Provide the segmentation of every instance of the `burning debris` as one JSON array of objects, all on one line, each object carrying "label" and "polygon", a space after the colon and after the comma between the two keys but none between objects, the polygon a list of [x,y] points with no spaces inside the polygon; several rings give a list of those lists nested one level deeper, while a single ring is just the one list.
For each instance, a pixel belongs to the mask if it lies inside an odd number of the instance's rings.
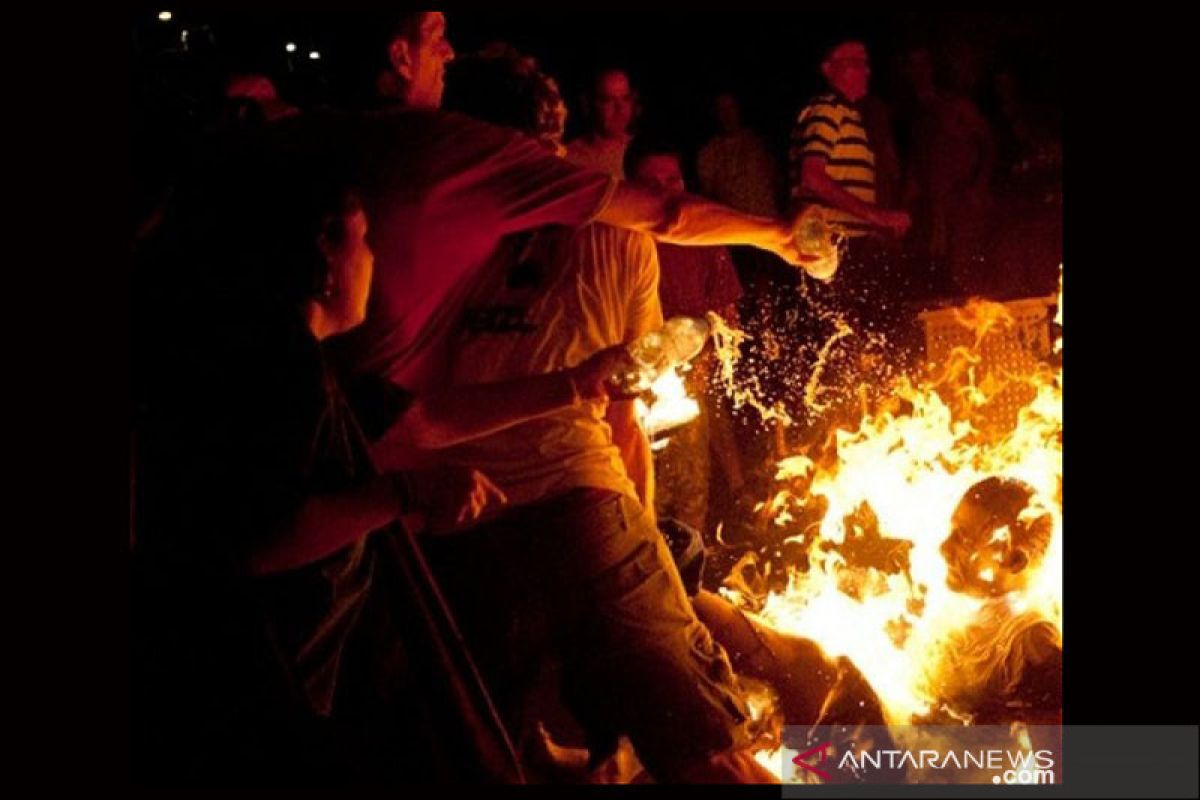
[{"label": "burning debris", "polygon": [[[936,336],[970,340],[943,351],[922,381],[902,375],[855,427],[833,428],[775,464],[773,494],[757,505],[757,525],[750,540],[724,549],[740,553],[718,593],[701,590],[692,598],[696,612],[730,654],[751,711],[759,763],[775,771],[788,749],[782,734],[784,724],[849,737],[871,726],[1053,724],[1061,721],[1062,618],[1061,581],[1061,346],[1021,332],[1027,324],[998,304],[977,304],[949,313],[967,331]],[[687,418],[687,397],[672,370],[655,389],[669,426]],[[734,375],[737,348],[745,335],[711,319],[725,383]],[[783,406],[763,403],[755,381],[741,382],[733,399],[786,426],[794,423]],[[996,337],[1013,339],[1039,355],[1012,357],[1012,344],[996,345]],[[829,356],[848,335],[840,328],[821,353]],[[1023,404],[1015,410],[995,399],[1020,391]]]},{"label": "burning debris", "polygon": [[1017,719],[1028,724],[1061,725],[1062,691],[1062,631],[1036,611],[1019,612],[1003,600],[993,600],[986,604],[967,627],[947,636],[940,659],[927,672],[927,692],[939,699],[931,712],[914,721],[931,724],[965,723],[987,725],[1007,724]]},{"label": "burning debris", "polygon": [[955,509],[951,519],[951,535],[939,548],[949,567],[946,584],[955,591],[984,598],[1000,597],[1026,588],[1028,576],[1039,566],[1046,553],[1053,531],[1053,519],[1049,510],[1038,508],[1034,490],[1019,480],[990,477],[972,486]]},{"label": "burning debris", "polygon": [[[1053,723],[1061,720],[1062,609],[1061,586],[1061,338],[1051,346],[1045,300],[1004,305],[980,302],[938,314],[929,330],[930,369],[923,380],[899,377],[890,400],[879,404],[852,429],[834,429],[828,439],[778,461],[774,493],[758,505],[758,537],[730,570],[719,595],[701,593],[697,611],[734,656],[738,672],[763,681],[772,691],[758,694],[787,724],[964,724]],[[775,413],[743,386],[740,401]],[[947,318],[962,330],[949,331]]]}]

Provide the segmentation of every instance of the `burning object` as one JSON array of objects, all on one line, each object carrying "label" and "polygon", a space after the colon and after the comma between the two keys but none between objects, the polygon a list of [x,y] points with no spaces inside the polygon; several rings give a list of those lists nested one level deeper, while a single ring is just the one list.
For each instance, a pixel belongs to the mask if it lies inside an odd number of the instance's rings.
[{"label": "burning object", "polygon": [[952,590],[982,598],[998,597],[1026,588],[1028,577],[1044,559],[1053,531],[1053,519],[1049,510],[1039,508],[1032,488],[1017,479],[990,477],[971,487],[952,513],[950,537],[939,548],[948,565],[947,584]]},{"label": "burning object", "polygon": [[[764,565],[756,580],[745,580],[740,568],[722,590],[725,597],[776,633],[810,642],[821,655],[812,674],[828,673],[830,661],[847,658],[879,701],[884,720],[891,725],[948,720],[952,723],[1057,719],[1061,714],[1062,599],[1061,594],[1061,373],[1044,298],[1005,304],[978,302],[926,315],[929,368],[924,378],[902,377],[893,387],[894,400],[865,415],[855,429],[834,431],[831,447],[797,453],[780,462],[776,493],[760,505],[769,525],[753,560]],[[814,699],[809,697],[789,724],[810,725]],[[778,689],[782,706],[789,689]]]}]

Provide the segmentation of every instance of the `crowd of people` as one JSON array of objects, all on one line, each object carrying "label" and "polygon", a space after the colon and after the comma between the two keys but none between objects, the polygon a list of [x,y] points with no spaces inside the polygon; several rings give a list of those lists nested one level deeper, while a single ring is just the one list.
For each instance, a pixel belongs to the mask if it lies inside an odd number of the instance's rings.
[{"label": "crowd of people", "polygon": [[[587,133],[564,142],[569,104],[536,59],[502,43],[456,55],[442,12],[399,13],[383,38],[366,105],[307,109],[282,100],[269,75],[230,74],[213,118],[180,158],[142,185],[133,220],[134,356],[133,501],[135,752],[143,779],[280,783],[615,781],[631,759],[658,782],[771,782],[753,756],[758,732],[744,680],[793,673],[746,650],[759,634],[699,578],[714,527],[749,482],[737,419],[714,385],[717,362],[711,347],[694,360],[686,382],[702,413],[654,454],[631,396],[612,378],[633,366],[627,345],[673,317],[715,313],[735,327],[752,324],[759,280],[784,270],[805,287],[804,300],[883,340],[900,337],[919,264],[934,264],[961,294],[1045,291],[1040,274],[1008,268],[988,237],[995,204],[1029,201],[1021,183],[1048,141],[1026,118],[1012,77],[997,76],[1011,137],[999,137],[963,89],[938,83],[926,49],[907,55],[913,105],[893,110],[869,94],[869,51],[854,38],[830,42],[818,65],[827,89],[799,111],[785,159],[746,124],[733,93],[714,98],[718,133],[694,155],[645,114],[628,71],[600,68],[582,107]],[[794,235],[797,219],[821,218],[842,247],[836,273]],[[832,706],[824,691],[870,695],[845,664],[810,703],[813,715]],[[893,115],[911,136],[898,148]]]}]

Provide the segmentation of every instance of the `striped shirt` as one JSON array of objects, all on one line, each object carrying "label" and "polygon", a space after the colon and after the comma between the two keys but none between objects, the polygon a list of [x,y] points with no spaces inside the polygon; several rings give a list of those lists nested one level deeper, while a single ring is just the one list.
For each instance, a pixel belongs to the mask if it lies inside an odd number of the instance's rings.
[{"label": "striped shirt", "polygon": [[875,177],[875,157],[869,143],[860,112],[837,93],[828,92],[814,98],[801,112],[793,129],[789,151],[789,164],[791,175],[791,198],[793,206],[800,207],[815,204],[827,209],[827,217],[832,227],[850,236],[859,236],[873,230],[873,226],[860,218],[832,207],[801,187],[801,163],[804,158],[814,155],[825,160],[826,173],[848,193],[865,202],[874,204],[876,200]]}]

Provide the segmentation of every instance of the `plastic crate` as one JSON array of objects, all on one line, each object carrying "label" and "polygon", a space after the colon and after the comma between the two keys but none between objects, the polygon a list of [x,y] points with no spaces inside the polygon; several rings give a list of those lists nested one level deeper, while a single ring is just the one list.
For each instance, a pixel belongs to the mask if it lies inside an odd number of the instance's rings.
[{"label": "plastic crate", "polygon": [[[1051,353],[1052,345],[1050,325],[1052,318],[1051,310],[1057,305],[1057,297],[1039,297],[1010,301],[1001,304],[1012,318],[1012,324],[995,326],[980,338],[969,324],[970,306],[949,307],[922,312],[918,316],[924,326],[927,363],[934,373],[946,364],[955,348],[966,347],[980,359],[974,370],[974,378],[978,386],[990,373],[1011,379],[1033,375]],[[993,429],[1011,430],[1017,423],[1019,412],[1036,397],[1036,389],[1030,384],[1015,380],[978,410],[976,422]]]}]

